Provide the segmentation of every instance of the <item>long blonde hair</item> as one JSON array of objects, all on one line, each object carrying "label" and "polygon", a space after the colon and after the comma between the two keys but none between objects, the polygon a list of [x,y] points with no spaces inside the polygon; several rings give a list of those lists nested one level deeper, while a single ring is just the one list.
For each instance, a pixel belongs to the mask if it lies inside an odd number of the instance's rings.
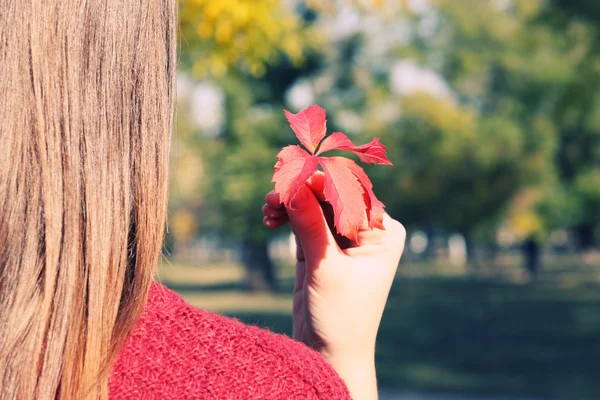
[{"label": "long blonde hair", "polygon": [[0,399],[67,399],[106,398],[110,366],[140,314],[148,294],[163,239],[167,197],[168,164],[174,95],[177,11],[176,0],[3,0],[0,9]]}]

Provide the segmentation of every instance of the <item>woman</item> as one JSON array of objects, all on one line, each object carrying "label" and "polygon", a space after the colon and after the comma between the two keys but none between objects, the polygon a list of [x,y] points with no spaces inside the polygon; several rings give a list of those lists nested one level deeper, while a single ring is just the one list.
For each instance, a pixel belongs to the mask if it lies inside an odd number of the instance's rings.
[{"label": "woman", "polygon": [[170,134],[172,130],[176,55],[176,0],[4,0],[0,8],[0,286],[0,399],[25,399],[300,398],[305,399],[376,398],[374,344],[380,318],[403,246],[404,229],[386,215],[385,231],[362,230],[358,247],[341,251],[328,228],[318,200],[322,193],[323,177],[316,174],[295,198],[294,210],[285,210],[273,192],[266,196],[265,224],[273,228],[289,221],[300,242],[294,300],[294,336],[296,341],[193,308],[153,280],[165,227]]}]

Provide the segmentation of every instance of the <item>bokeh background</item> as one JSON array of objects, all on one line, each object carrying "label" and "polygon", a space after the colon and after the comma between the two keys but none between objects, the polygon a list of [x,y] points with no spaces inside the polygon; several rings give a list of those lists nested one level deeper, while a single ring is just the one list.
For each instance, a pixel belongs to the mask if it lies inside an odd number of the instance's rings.
[{"label": "bokeh background", "polygon": [[328,132],[343,131],[359,144],[379,136],[395,166],[365,167],[390,214],[408,227],[407,247],[382,323],[377,350],[378,376],[383,399],[600,399],[600,254],[597,249],[600,233],[600,2],[588,0],[347,0],[316,1],[274,0],[180,0],[180,67],[178,82],[177,130],[173,140],[169,227],[159,279],[197,306],[236,317],[283,334],[291,332],[291,289],[293,282],[293,246],[288,228],[271,231],[263,227],[261,208],[265,194],[272,189],[271,177],[279,148],[297,142],[283,115],[283,108],[296,112],[311,104],[319,104],[328,111]]}]

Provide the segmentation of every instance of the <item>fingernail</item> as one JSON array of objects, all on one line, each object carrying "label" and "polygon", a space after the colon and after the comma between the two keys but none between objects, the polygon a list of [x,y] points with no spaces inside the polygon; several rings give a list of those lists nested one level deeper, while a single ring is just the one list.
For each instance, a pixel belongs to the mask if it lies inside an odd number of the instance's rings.
[{"label": "fingernail", "polygon": [[290,205],[292,210],[300,210],[306,207],[307,202],[308,198],[308,194],[307,190],[303,185],[298,191],[294,197],[292,199]]}]

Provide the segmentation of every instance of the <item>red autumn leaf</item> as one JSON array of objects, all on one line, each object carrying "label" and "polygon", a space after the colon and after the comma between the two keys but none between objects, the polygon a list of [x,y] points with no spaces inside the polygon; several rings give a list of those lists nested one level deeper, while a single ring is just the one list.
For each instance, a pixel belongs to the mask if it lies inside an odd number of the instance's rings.
[{"label": "red autumn leaf", "polygon": [[324,195],[326,200],[332,205],[334,212],[334,224],[338,233],[343,235],[356,242],[359,228],[362,224],[366,210],[366,205],[363,199],[363,189],[357,178],[350,169],[344,167],[340,160],[347,161],[340,157],[335,157],[331,158],[323,158],[319,160],[325,174]]},{"label": "red autumn leaf", "polygon": [[373,164],[393,165],[386,156],[385,146],[379,142],[379,138],[375,138],[370,142],[361,146],[355,146],[346,135],[340,132],[334,132],[321,143],[318,154],[333,150],[346,150],[354,152],[362,162]]},{"label": "red autumn leaf", "polygon": [[294,196],[300,188],[318,169],[318,162],[317,157],[313,156],[308,153],[298,145],[290,145],[282,149],[278,155],[279,160],[275,167],[273,179],[275,183],[275,192],[280,193],[281,201],[285,204],[289,204]]},{"label": "red autumn leaf", "polygon": [[326,134],[326,111],[317,105],[312,105],[297,114],[293,114],[286,110],[283,111],[287,119],[300,142],[313,154],[319,144]]},{"label": "red autumn leaf", "polygon": [[[372,189],[372,183],[362,168],[350,159],[339,157],[322,157],[322,153],[332,150],[347,150],[353,152],[365,163],[392,165],[386,155],[385,146],[376,138],[364,145],[355,146],[345,134],[337,132],[324,139],[326,132],[326,112],[320,106],[313,105],[294,115],[285,109],[285,115],[298,139],[308,150],[296,145],[284,147],[279,153],[272,181],[275,185],[275,192],[280,194],[282,203],[287,207],[291,207],[292,200],[301,187],[318,169],[320,164],[325,174],[324,192],[325,200],[332,205],[334,216],[334,224],[338,233],[356,242],[359,228],[364,224],[366,215],[369,228],[383,228],[382,222],[384,210],[384,204],[377,199]],[[318,147],[319,151],[315,154]]]},{"label": "red autumn leaf", "polygon": [[378,200],[373,191],[373,186],[370,180],[364,170],[352,160],[340,157],[333,157],[338,164],[350,170],[356,177],[362,186],[364,194],[369,227],[383,229],[382,221],[385,207],[383,203],[379,200]]}]

